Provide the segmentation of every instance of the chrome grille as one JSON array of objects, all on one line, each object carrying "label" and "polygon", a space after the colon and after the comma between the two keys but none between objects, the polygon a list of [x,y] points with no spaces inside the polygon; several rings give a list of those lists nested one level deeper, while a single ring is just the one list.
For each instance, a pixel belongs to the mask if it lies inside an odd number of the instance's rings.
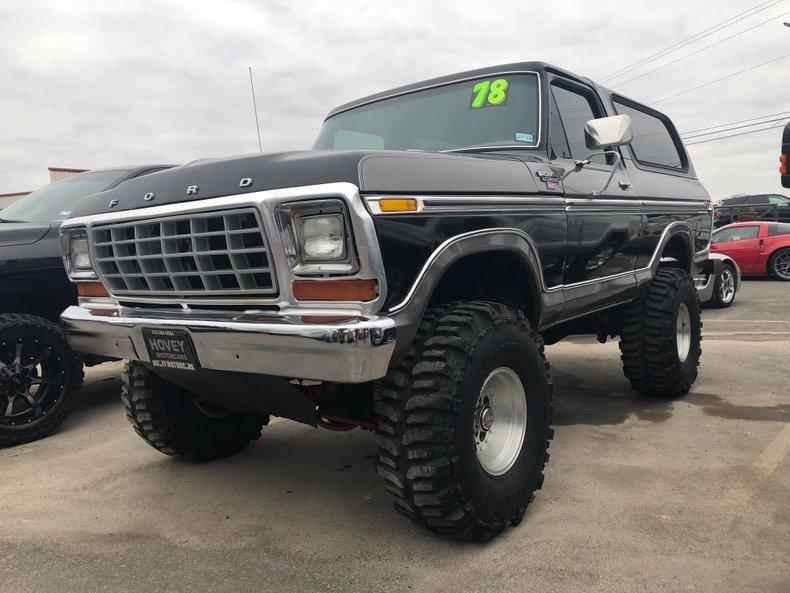
[{"label": "chrome grille", "polygon": [[272,295],[277,293],[276,279],[265,234],[257,211],[253,209],[236,209],[164,217],[98,225],[91,228],[91,251],[96,271],[111,293],[117,296],[171,296]]}]

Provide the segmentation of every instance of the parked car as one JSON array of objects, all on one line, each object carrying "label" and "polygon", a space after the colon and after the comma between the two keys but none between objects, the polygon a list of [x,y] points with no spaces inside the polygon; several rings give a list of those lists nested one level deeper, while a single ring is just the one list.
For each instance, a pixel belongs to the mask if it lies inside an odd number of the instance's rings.
[{"label": "parked car", "polygon": [[727,308],[733,304],[735,296],[741,285],[741,272],[736,262],[731,258],[720,253],[710,253],[705,271],[694,278],[698,293],[700,303],[711,308]]},{"label": "parked car", "polygon": [[741,195],[723,199],[720,203],[715,206],[714,215],[714,224],[716,228],[739,221],[760,220],[768,220],[776,222],[790,222],[790,198],[780,194],[757,194],[755,195]]},{"label": "parked car", "polygon": [[738,265],[744,276],[769,274],[780,280],[790,281],[790,223],[742,222],[725,226],[714,231],[710,251],[731,257]]},{"label": "parked car", "polygon": [[[64,272],[58,231],[61,223],[83,197],[118,186],[121,182],[167,168],[161,164],[140,167],[97,170],[74,175],[45,186],[0,211],[0,446],[12,445],[40,438],[54,430],[68,416],[82,383],[82,359],[68,345],[63,331],[57,326],[58,316],[67,306],[77,303],[77,287],[71,283]],[[99,362],[98,357],[86,357],[86,363]]]},{"label": "parked car", "polygon": [[142,439],[163,453],[183,459],[206,460],[235,453],[258,437],[271,414],[340,431],[359,426],[376,430],[378,471],[397,509],[420,525],[460,538],[485,539],[518,522],[543,482],[551,431],[551,384],[544,346],[576,333],[619,337],[625,375],[636,391],[674,399],[688,392],[697,377],[701,349],[700,312],[692,278],[707,264],[713,210],[672,122],[666,115],[571,73],[543,63],[529,62],[481,69],[413,84],[353,101],[329,112],[312,151],[201,161],[130,182],[82,202],[61,230],[68,274],[94,296],[68,308],[60,318],[75,349],[128,359],[122,391],[128,417]]}]

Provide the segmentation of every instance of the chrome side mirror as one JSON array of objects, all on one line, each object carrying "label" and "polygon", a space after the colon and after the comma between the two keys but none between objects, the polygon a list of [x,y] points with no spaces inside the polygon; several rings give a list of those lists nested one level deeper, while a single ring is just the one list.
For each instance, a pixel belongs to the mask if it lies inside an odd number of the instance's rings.
[{"label": "chrome side mirror", "polygon": [[606,150],[625,145],[631,142],[633,138],[632,125],[631,117],[626,114],[600,118],[589,120],[584,124],[585,142],[588,149],[601,149]]}]

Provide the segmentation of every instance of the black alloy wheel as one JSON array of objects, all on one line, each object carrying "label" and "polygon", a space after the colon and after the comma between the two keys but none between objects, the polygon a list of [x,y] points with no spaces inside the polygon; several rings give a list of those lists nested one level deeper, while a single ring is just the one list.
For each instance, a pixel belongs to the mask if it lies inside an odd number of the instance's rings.
[{"label": "black alloy wheel", "polygon": [[0,315],[0,446],[17,444],[40,438],[53,430],[64,420],[70,411],[81,386],[83,376],[81,363],[77,354],[70,349],[63,333],[57,326],[46,320],[28,315]]}]

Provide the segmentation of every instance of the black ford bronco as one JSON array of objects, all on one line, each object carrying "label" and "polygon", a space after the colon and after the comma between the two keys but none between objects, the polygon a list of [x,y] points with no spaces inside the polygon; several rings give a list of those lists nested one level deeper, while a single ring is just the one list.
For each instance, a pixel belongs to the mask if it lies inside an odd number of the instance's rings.
[{"label": "black ford bronco", "polygon": [[66,268],[73,281],[91,283],[89,294],[62,314],[62,323],[75,349],[128,360],[122,393],[128,417],[138,434],[156,449],[179,458],[205,460],[230,455],[258,436],[271,415],[337,430],[372,428],[379,448],[378,471],[397,509],[421,525],[460,538],[485,539],[520,521],[543,481],[551,437],[551,381],[543,347],[572,334],[619,337],[625,375],[635,390],[664,398],[686,394],[697,377],[701,335],[699,304],[692,278],[707,262],[712,223],[711,205],[671,121],[665,115],[580,77],[544,63],[530,62],[474,70],[389,90],[331,110],[312,150],[193,162],[86,199],[62,227]]}]

